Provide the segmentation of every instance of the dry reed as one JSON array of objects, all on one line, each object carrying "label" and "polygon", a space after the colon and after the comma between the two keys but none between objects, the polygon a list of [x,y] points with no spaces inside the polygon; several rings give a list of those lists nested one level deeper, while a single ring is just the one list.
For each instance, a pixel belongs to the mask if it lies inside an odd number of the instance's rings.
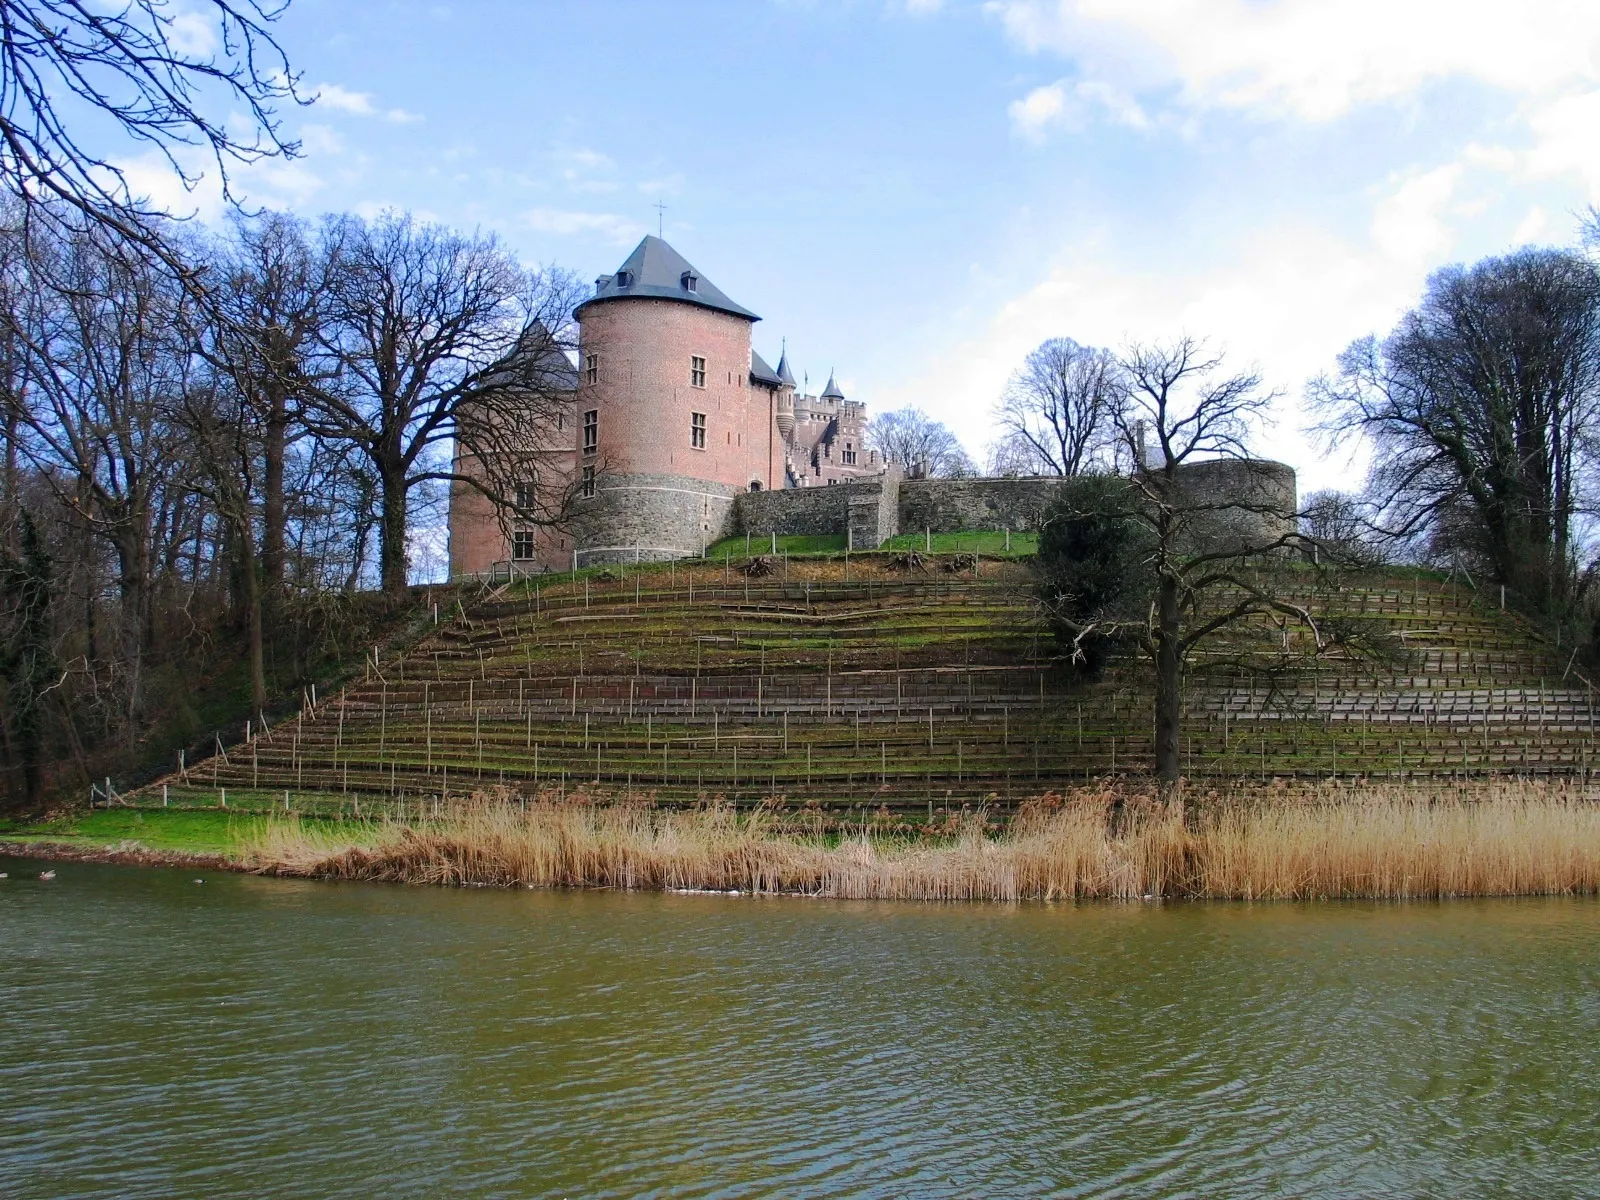
[{"label": "dry reed", "polygon": [[1112,819],[1117,790],[1109,786],[1044,797],[1026,807],[998,837],[987,832],[982,814],[974,814],[935,838],[870,832],[835,840],[788,831],[770,814],[739,815],[724,806],[674,811],[636,804],[563,804],[481,796],[436,820],[414,825],[378,824],[340,832],[281,819],[261,827],[248,850],[257,870],[305,876],[447,885],[680,889],[809,894],[852,899],[993,900],[1148,897],[1210,899],[1428,898],[1596,893],[1600,888],[1600,810],[1568,785],[1511,782],[1410,788],[1334,785],[1188,797],[1189,811],[1142,794],[1123,795],[1119,817]]}]

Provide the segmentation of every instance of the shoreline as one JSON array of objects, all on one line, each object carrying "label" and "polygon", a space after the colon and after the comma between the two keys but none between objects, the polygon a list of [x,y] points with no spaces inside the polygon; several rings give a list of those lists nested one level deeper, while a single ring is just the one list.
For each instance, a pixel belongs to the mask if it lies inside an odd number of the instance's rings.
[{"label": "shoreline", "polygon": [[21,858],[55,862],[81,862],[144,867],[201,867],[249,874],[252,868],[241,860],[218,854],[154,849],[141,845],[95,847],[56,841],[20,841],[0,839],[0,857]]},{"label": "shoreline", "polygon": [[1002,827],[980,810],[926,828],[869,819],[844,832],[806,824],[804,811],[738,811],[717,802],[695,809],[661,808],[646,800],[593,795],[561,802],[496,793],[468,798],[421,822],[336,822],[295,816],[201,817],[194,813],[88,815],[67,828],[5,831],[34,834],[25,841],[0,834],[0,854],[49,861],[214,870],[302,879],[458,887],[581,889],[920,901],[1437,899],[1600,894],[1600,806],[1569,783],[1503,782],[1403,788],[1334,784],[1202,793],[1190,788],[1166,799],[1116,782],[1040,796]]}]

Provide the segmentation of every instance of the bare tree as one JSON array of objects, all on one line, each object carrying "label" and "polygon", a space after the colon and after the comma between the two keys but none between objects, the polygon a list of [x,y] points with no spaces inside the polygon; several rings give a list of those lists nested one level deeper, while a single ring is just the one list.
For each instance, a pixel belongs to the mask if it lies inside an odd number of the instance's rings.
[{"label": "bare tree", "polygon": [[1082,346],[1068,337],[1048,340],[1029,353],[1022,367],[1010,378],[995,414],[1004,438],[1029,450],[1037,473],[1073,476],[1100,464],[1115,435],[1114,422],[1121,403],[1122,386],[1116,357],[1106,350]]},{"label": "bare tree", "polygon": [[227,544],[235,561],[237,584],[242,601],[253,710],[259,716],[268,704],[264,651],[263,576],[258,548],[257,527],[258,464],[263,461],[270,409],[262,411],[245,392],[231,386],[225,375],[216,381],[221,386],[188,388],[179,399],[173,417],[186,434],[193,464],[188,481],[195,494],[205,499],[225,530]]},{"label": "bare tree", "polygon": [[[1256,569],[1304,542],[1295,525],[1292,500],[1285,504],[1272,465],[1249,459],[1245,445],[1251,428],[1274,400],[1254,372],[1227,373],[1222,356],[1187,336],[1169,344],[1133,345],[1119,358],[1127,394],[1114,419],[1115,434],[1136,466],[1113,511],[1104,510],[1105,489],[1095,489],[1097,509],[1090,511],[1057,510],[1052,520],[1111,522],[1114,534],[1102,542],[1129,547],[1139,560],[1132,568],[1096,569],[1105,579],[1138,580],[1143,612],[1132,613],[1124,603],[1126,584],[1106,589],[1105,603],[1096,609],[1075,608],[1070,590],[1056,597],[1052,618],[1065,630],[1078,653],[1094,638],[1110,637],[1136,645],[1154,664],[1154,762],[1156,777],[1164,787],[1179,779],[1182,695],[1190,658],[1197,646],[1230,625],[1269,613],[1308,628],[1320,648],[1323,635],[1308,609],[1285,599],[1269,573]],[[1115,525],[1136,525],[1137,534],[1115,535]]]},{"label": "bare tree", "polygon": [[997,437],[989,444],[986,451],[985,474],[995,477],[1026,477],[1056,473],[1042,457],[1032,443],[1025,438],[1014,432]]},{"label": "bare tree", "polygon": [[907,407],[873,417],[868,428],[868,445],[879,452],[885,462],[896,464],[909,471],[919,470],[930,477],[960,478],[976,474],[976,470],[968,454],[954,434],[945,426],[916,407]]},{"label": "bare tree", "polygon": [[252,412],[234,421],[252,426],[259,432],[261,533],[260,564],[267,600],[279,597],[284,589],[288,516],[286,481],[292,440],[306,434],[301,411],[309,391],[322,381],[316,359],[317,334],[322,320],[321,299],[330,283],[328,257],[316,252],[305,225],[284,213],[264,213],[251,218],[235,217],[233,235],[211,267],[209,320],[198,345],[201,352]]},{"label": "bare tree", "polygon": [[[555,479],[538,480],[539,499],[514,494],[529,455],[548,439],[567,410],[574,379],[575,322],[570,314],[582,290],[566,273],[525,271],[491,236],[463,236],[440,226],[417,223],[410,215],[388,213],[371,223],[347,216],[330,222],[323,233],[329,283],[320,335],[328,362],[327,381],[310,390],[309,427],[323,436],[346,440],[367,460],[379,494],[379,553],[382,588],[392,594],[407,587],[408,506],[413,489],[432,481],[457,482],[488,494],[497,504],[517,506],[519,520],[550,525],[562,519],[569,487]],[[458,450],[456,464],[444,457],[453,442]]]},{"label": "bare tree", "polygon": [[88,224],[58,239],[34,239],[29,260],[31,295],[8,314],[13,332],[26,353],[32,403],[25,411],[24,453],[64,506],[115,551],[120,605],[121,668],[125,673],[125,716],[137,719],[143,707],[143,661],[152,635],[154,576],[165,543],[178,532],[191,453],[172,414],[189,381],[187,293],[105,227]]},{"label": "bare tree", "polygon": [[156,252],[171,266],[187,266],[171,248],[152,208],[130,190],[124,169],[109,148],[96,144],[91,128],[108,122],[134,143],[158,151],[187,187],[200,180],[182,151],[201,149],[216,167],[224,195],[230,199],[229,166],[298,153],[298,144],[282,137],[275,105],[295,98],[296,77],[269,28],[288,6],[251,0],[200,0],[187,17],[202,16],[201,26],[185,20],[164,0],[129,0],[104,6],[79,0],[0,0],[0,187],[21,200],[30,214],[55,223],[65,210],[115,231],[123,240]]},{"label": "bare tree", "polygon": [[1369,486],[1379,511],[1374,528],[1391,539],[1426,538],[1449,554],[1468,554],[1537,611],[1560,609],[1575,577],[1573,518],[1584,508],[1583,476],[1596,459],[1596,420],[1600,415],[1600,271],[1584,257],[1561,250],[1529,250],[1434,274],[1423,300],[1381,343],[1372,337],[1357,341],[1342,354],[1337,376],[1315,381],[1312,394],[1326,413],[1325,429],[1336,435],[1364,434],[1375,451]]}]

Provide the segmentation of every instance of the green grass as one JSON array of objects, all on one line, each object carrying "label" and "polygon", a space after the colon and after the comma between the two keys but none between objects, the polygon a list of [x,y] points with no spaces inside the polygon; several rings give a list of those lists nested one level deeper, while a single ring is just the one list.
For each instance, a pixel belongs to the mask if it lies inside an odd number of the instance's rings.
[{"label": "green grass", "polygon": [[[780,535],[776,538],[777,552],[794,556],[843,552],[845,548],[845,535]],[[745,557],[747,548],[747,540],[745,534],[719,540],[707,549],[706,559],[719,560],[726,556]],[[751,535],[748,540],[748,552],[752,555],[771,554],[773,550],[773,538],[769,535]]]},{"label": "green grass", "polygon": [[[19,843],[50,843],[72,846],[84,850],[110,849],[129,842],[155,852],[236,857],[247,837],[275,818],[258,814],[229,812],[224,810],[143,808],[139,809],[97,809],[50,821],[24,821],[0,819],[0,841]],[[300,816],[300,826],[311,829],[351,827],[353,822]]]},{"label": "green grass", "polygon": [[153,851],[228,855],[234,853],[245,829],[259,819],[220,811],[99,809],[48,822],[0,821],[0,840],[19,842],[53,842],[88,848],[112,847],[122,842],[136,842]]},{"label": "green grass", "polygon": [[1032,532],[1014,532],[1010,535],[1008,551],[1006,534],[1002,531],[967,531],[967,532],[931,534],[931,539],[923,533],[908,533],[899,535],[886,541],[882,548],[888,551],[928,551],[928,544],[931,540],[931,552],[939,554],[972,553],[1026,557],[1037,553],[1038,535]]}]

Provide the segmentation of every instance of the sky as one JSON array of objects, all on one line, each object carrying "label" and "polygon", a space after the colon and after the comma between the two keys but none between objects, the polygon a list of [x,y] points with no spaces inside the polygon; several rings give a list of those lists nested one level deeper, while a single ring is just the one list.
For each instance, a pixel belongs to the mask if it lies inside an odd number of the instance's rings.
[{"label": "sky", "polygon": [[[1302,491],[1361,485],[1361,448],[1308,437],[1303,391],[1353,338],[1385,331],[1420,295],[1430,271],[1530,244],[1574,244],[1583,211],[1600,200],[1600,3],[1539,0],[615,0],[415,4],[360,0],[295,0],[277,30],[314,103],[283,115],[304,156],[238,171],[234,183],[250,202],[304,213],[395,209],[499,236],[529,265],[560,265],[588,278],[613,271],[643,234],[657,230],[736,301],[760,314],[755,347],[774,363],[783,339],[815,391],[833,370],[844,392],[878,412],[913,403],[950,425],[980,459],[1006,379],[1033,346],[1055,335],[1111,347],[1187,334],[1204,338],[1238,368],[1255,368],[1282,397],[1253,449],[1296,466]],[[128,157],[130,178],[159,201],[215,222],[221,210],[208,184],[186,195],[152,158]]]}]

